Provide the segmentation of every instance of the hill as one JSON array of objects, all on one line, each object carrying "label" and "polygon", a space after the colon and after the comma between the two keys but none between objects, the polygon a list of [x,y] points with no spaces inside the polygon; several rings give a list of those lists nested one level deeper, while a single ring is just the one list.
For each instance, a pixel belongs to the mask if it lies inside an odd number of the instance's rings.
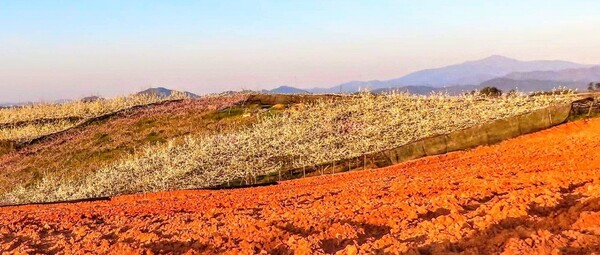
[{"label": "hill", "polygon": [[0,207],[0,237],[0,250],[10,253],[25,251],[47,253],[46,247],[71,253],[108,253],[119,251],[132,253],[179,254],[197,252],[203,254],[242,253],[289,254],[297,253],[310,254],[455,254],[460,251],[466,254],[550,254],[552,250],[567,254],[589,254],[600,249],[600,180],[597,173],[600,163],[596,148],[600,147],[600,120],[591,119],[512,139],[493,146],[482,146],[472,150],[425,158],[378,170],[350,172],[288,181],[273,186],[219,191],[191,190],[122,196],[103,201],[26,206]]},{"label": "hill", "polygon": [[169,89],[162,87],[158,87],[154,88],[150,88],[136,93],[138,95],[154,95],[160,97],[167,97],[171,96],[174,92],[180,92],[190,98],[199,98],[199,96],[193,93],[185,91],[178,91]]},{"label": "hill", "polygon": [[286,85],[282,86],[269,90],[265,90],[262,92],[269,94],[309,94],[311,93],[305,90],[304,90],[289,86],[284,86]]},{"label": "hill", "polygon": [[[14,143],[0,139],[0,194],[17,186],[37,183],[45,177],[51,177],[55,184],[62,180],[84,176],[103,167],[116,164],[122,159],[130,156],[141,148],[151,148],[166,143],[180,143],[183,136],[195,136],[213,134],[225,135],[232,131],[243,129],[254,123],[263,115],[273,115],[285,112],[288,107],[312,101],[320,100],[324,96],[298,95],[260,95],[234,94],[226,96],[210,96],[197,99],[170,100],[137,106],[102,115],[82,124],[67,128],[60,132],[46,135],[31,141]],[[77,107],[86,112],[90,109],[98,108],[97,103],[107,103],[111,100],[84,103],[77,103]],[[0,125],[0,138],[5,130]],[[61,112],[60,108],[53,108],[53,112]],[[274,108],[270,107],[277,104],[285,106]],[[24,116],[16,121],[22,121]],[[136,99],[129,96],[130,100]],[[54,115],[59,118],[63,116]]]},{"label": "hill", "polygon": [[[317,171],[325,171],[329,163],[393,148],[434,135],[445,134],[481,123],[525,113],[553,104],[561,104],[571,100],[567,97],[507,97],[472,100],[468,98],[435,97],[427,98],[403,95],[376,97],[367,95],[342,97],[338,100],[320,100],[312,104],[290,105],[293,95],[260,95],[239,100],[248,105],[250,112],[235,106],[224,111],[213,113],[211,118],[203,118],[203,113],[212,114],[201,106],[189,115],[173,109],[180,101],[162,107],[164,114],[157,108],[148,108],[146,116],[122,116],[110,122],[94,124],[61,134],[67,141],[62,141],[55,136],[44,141],[45,153],[39,150],[42,145],[29,147],[0,157],[0,165],[4,166],[0,181],[0,194],[3,187],[8,193],[0,197],[0,203],[44,202],[106,196],[155,190],[178,189],[252,184],[288,170],[309,168],[319,166]],[[253,111],[268,114],[250,127],[226,133],[227,127],[239,128],[241,124],[223,126],[210,121],[232,115],[247,120]],[[149,143],[169,141],[163,144],[145,147],[142,151],[134,149]],[[283,102],[296,110],[290,111],[279,111]],[[201,100],[187,100],[202,105],[215,105]],[[307,100],[316,96],[303,95],[294,97]],[[196,134],[182,140],[175,137],[188,134]],[[220,102],[219,98],[209,97],[205,99]],[[40,182],[31,184],[32,177]],[[53,177],[41,179],[46,174]]]},{"label": "hill", "polygon": [[231,107],[235,104],[246,99],[246,96],[232,96],[228,97],[210,98],[195,100],[171,101],[123,111],[113,116],[96,121],[89,125],[72,128],[56,135],[52,135],[33,144],[27,144],[22,148],[8,154],[0,155],[0,163],[2,170],[0,174],[0,193],[18,183],[33,183],[40,180],[47,174],[59,174],[64,177],[86,174],[92,171],[96,171],[100,166],[116,162],[122,157],[139,148],[190,134],[199,134],[216,131],[225,132],[239,128],[253,122],[254,118],[242,118],[243,109],[234,108],[230,111],[222,113],[221,109]]}]

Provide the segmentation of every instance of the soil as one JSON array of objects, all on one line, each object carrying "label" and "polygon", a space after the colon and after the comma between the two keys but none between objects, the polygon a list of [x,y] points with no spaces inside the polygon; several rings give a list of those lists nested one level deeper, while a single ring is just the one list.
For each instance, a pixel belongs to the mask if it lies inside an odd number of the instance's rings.
[{"label": "soil", "polygon": [[90,253],[171,254],[254,254],[258,253],[299,254],[341,253],[346,254],[449,254],[454,253],[477,254],[589,254],[600,250],[600,118],[569,123],[540,132],[505,141],[497,145],[421,159],[386,168],[329,175],[283,182],[274,186],[229,190],[205,191],[178,191],[122,196],[106,201],[5,207],[0,209],[0,250],[10,253],[48,253],[86,254]]}]

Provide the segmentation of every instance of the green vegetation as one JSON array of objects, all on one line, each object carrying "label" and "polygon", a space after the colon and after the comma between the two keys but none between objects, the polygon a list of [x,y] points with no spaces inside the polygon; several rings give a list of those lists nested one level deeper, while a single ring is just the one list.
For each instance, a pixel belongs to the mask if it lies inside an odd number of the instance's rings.
[{"label": "green vegetation", "polygon": [[134,125],[138,130],[142,130],[154,127],[155,125],[156,127],[156,121],[158,120],[148,117],[144,118],[143,118],[136,122]]},{"label": "green vegetation", "polygon": [[[489,87],[485,87],[478,91],[477,90],[473,90],[469,92],[465,93],[465,95],[470,96],[491,97],[499,97],[503,95],[502,91],[499,89],[495,87],[491,87],[487,86]],[[517,92],[513,90],[512,90],[506,95],[512,96],[516,96]]]},{"label": "green vegetation", "polygon": [[96,144],[99,145],[107,143],[111,141],[110,136],[109,134],[105,133],[99,133],[95,135]]},{"label": "green vegetation", "polygon": [[502,91],[499,89],[495,87],[486,87],[482,89],[481,88],[480,93],[481,95],[493,97],[498,97],[502,95]]},{"label": "green vegetation", "polygon": [[229,107],[229,108],[214,112],[210,114],[207,114],[205,118],[218,121],[223,119],[241,116],[246,112],[246,107],[238,106],[232,106],[234,107]]},{"label": "green vegetation", "polygon": [[588,91],[592,92],[596,91],[600,91],[600,82],[594,83],[595,82],[590,82],[588,85]]}]

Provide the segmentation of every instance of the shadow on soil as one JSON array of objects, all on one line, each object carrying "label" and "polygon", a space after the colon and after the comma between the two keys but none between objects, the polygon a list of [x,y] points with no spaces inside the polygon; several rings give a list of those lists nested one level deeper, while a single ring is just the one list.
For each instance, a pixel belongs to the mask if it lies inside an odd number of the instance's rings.
[{"label": "shadow on soil", "polygon": [[[578,220],[580,213],[585,212],[593,212],[600,211],[600,198],[596,198],[583,202],[579,202],[580,195],[571,194],[569,190],[565,190],[563,198],[556,206],[550,207],[545,207],[534,204],[530,204],[529,215],[536,216],[535,218],[529,217],[507,218],[498,223],[493,225],[486,229],[456,242],[443,242],[430,244],[417,247],[413,250],[404,254],[415,254],[415,250],[418,254],[459,253],[466,251],[482,254],[493,254],[502,252],[508,241],[513,238],[522,239],[527,239],[533,234],[539,231],[548,231],[555,235],[559,235],[564,231],[571,229],[571,225]],[[600,251],[600,245],[594,244],[587,247],[566,247],[560,248],[563,253],[570,254],[588,254],[592,251]]]},{"label": "shadow on soil", "polygon": [[358,234],[357,239],[339,239],[335,238],[322,240],[321,243],[321,249],[328,254],[333,254],[338,251],[342,250],[348,245],[354,244],[361,245],[368,241],[371,241],[379,239],[390,232],[391,228],[387,226],[383,226],[366,223],[347,220],[343,220],[338,222],[341,224],[347,224],[357,228],[362,228],[365,232]]}]

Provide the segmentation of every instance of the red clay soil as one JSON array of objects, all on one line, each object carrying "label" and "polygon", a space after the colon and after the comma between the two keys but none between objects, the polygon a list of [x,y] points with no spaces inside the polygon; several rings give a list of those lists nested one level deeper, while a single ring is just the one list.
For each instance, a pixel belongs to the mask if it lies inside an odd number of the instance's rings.
[{"label": "red clay soil", "polygon": [[242,254],[264,253],[291,254],[345,253],[438,254],[450,253],[483,254],[585,254],[600,250],[600,119],[565,124],[548,130],[506,141],[498,145],[422,159],[383,169],[353,172],[288,181],[275,186],[221,191],[179,191],[117,197],[109,201],[85,202],[81,203],[7,207],[0,209],[0,250],[11,253],[130,253],[134,254],[193,253],[210,254],[219,253]]}]

